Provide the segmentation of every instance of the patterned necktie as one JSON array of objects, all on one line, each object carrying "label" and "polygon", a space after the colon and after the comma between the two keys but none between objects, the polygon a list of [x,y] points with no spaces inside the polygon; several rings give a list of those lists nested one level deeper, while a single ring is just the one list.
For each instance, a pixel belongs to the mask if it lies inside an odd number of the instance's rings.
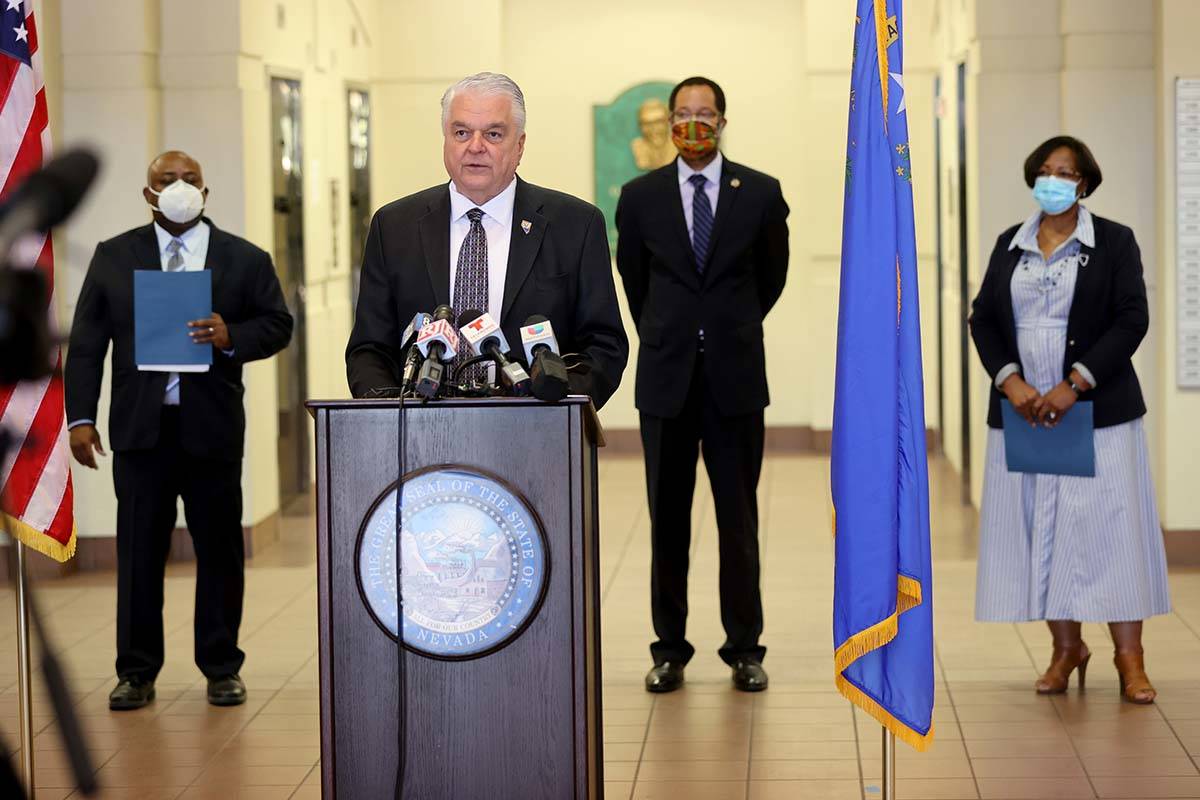
[{"label": "patterned necktie", "polygon": [[[467,211],[470,228],[463,242],[458,256],[452,305],[458,314],[471,309],[487,313],[489,296],[487,239],[481,220],[484,212],[477,207]],[[468,381],[486,378],[486,366],[475,366],[463,372],[460,381]],[[470,356],[464,346],[454,360],[454,369],[458,369]]]},{"label": "patterned necktie", "polygon": [[[184,261],[182,254],[182,241],[177,238],[172,238],[165,248],[169,255],[166,267],[167,272],[183,271]],[[178,373],[169,373],[166,395],[177,398],[180,378]]]},{"label": "patterned necktie", "polygon": [[166,267],[167,271],[181,271],[184,266],[184,260],[181,252],[182,246],[182,241],[177,238],[173,238],[168,244],[166,250],[169,255]]},{"label": "patterned necktie", "polygon": [[707,180],[703,174],[695,174],[688,179],[694,187],[692,222],[693,220],[692,241],[696,262],[697,273],[704,275],[713,226],[713,211],[705,187]]}]

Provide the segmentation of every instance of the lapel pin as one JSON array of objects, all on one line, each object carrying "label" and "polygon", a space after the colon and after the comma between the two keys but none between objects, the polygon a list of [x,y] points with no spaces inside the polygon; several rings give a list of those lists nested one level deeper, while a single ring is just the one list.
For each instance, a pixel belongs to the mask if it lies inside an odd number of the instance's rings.
[{"label": "lapel pin", "polygon": [[1079,266],[1084,267],[1088,264],[1089,258],[1089,254],[1085,253],[1079,257]]},{"label": "lapel pin", "polygon": [[740,187],[741,183],[740,179],[735,177],[730,182],[730,186],[735,189]]},{"label": "lapel pin", "polygon": [[521,220],[521,228],[524,234],[528,235],[530,232],[532,227],[532,223],[527,220]]}]

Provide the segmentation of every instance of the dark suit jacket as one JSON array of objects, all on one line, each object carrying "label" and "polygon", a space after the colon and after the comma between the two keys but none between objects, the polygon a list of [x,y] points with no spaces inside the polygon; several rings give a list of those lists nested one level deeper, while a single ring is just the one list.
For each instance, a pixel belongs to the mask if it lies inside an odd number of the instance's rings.
[{"label": "dark suit jacket", "polygon": [[787,218],[789,211],[777,179],[724,159],[709,254],[703,277],[698,274],[682,206],[676,161],[624,185],[615,215],[618,231],[617,264],[641,341],[637,367],[636,404],[641,411],[656,417],[675,418],[684,408],[697,353],[699,331],[705,331],[705,373],[722,415],[739,415],[759,411],[769,405],[762,322],[783,291],[789,258]]},{"label": "dark suit jacket", "polygon": [[[97,245],[78,299],[65,367],[66,408],[68,421],[96,418],[105,357],[111,339],[113,345],[112,364],[113,374],[109,425],[110,447],[115,451],[150,449],[156,445],[168,373],[138,371],[134,355],[133,275],[136,269],[161,270],[161,259],[153,224],[129,231]],[[207,373],[181,373],[180,394],[181,436],[185,452],[200,457],[234,460],[242,458],[245,426],[243,402],[242,364],[273,355],[288,345],[293,327],[269,254],[242,239],[224,232],[204,218],[211,229],[206,268],[212,272],[213,308],[226,322],[233,345],[232,357],[214,348],[213,365]]]},{"label": "dark suit jacket", "polygon": [[[1093,403],[1094,426],[1101,427],[1116,425],[1145,415],[1146,407],[1131,359],[1149,327],[1148,305],[1140,253],[1132,230],[1125,226],[1094,215],[1095,248],[1082,246],[1080,264],[1068,318],[1067,343],[1063,364],[1063,378],[1067,377],[1076,361],[1086,366],[1097,382],[1097,387],[1082,396]],[[992,378],[1008,363],[1021,363],[1017,342],[1010,280],[1023,252],[1018,248],[1008,250],[1019,224],[1002,233],[995,246],[969,320],[972,336],[984,367]],[[1002,428],[1000,402],[1004,394],[993,387],[989,400],[988,426]]]},{"label": "dark suit jacket", "polygon": [[[544,314],[551,322],[562,353],[579,353],[582,368],[571,373],[571,390],[588,394],[601,408],[617,387],[628,358],[628,342],[619,313],[603,216],[597,208],[575,197],[529,184],[517,177],[512,232],[500,323],[511,348],[520,352],[520,328],[531,314]],[[420,311],[430,312],[438,305],[450,305],[450,195],[445,183],[392,202],[374,214],[365,245],[360,290],[354,326],[346,353],[348,381],[353,395],[360,398],[373,389],[398,386],[403,358],[401,338],[404,326]],[[528,234],[521,229],[523,220],[532,223]]]}]

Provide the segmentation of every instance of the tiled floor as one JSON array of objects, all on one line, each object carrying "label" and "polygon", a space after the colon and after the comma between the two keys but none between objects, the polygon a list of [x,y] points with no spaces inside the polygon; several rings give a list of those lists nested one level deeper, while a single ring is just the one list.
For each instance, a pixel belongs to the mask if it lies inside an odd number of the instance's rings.
[{"label": "tiled floor", "polygon": [[[761,487],[770,690],[756,697],[735,693],[715,652],[722,639],[717,613],[715,532],[710,499],[697,493],[691,635],[698,649],[684,691],[653,698],[640,688],[648,662],[648,543],[640,461],[614,458],[602,461],[606,796],[623,800],[839,800],[880,798],[880,728],[837,696],[831,678],[831,549],[827,460],[816,457],[770,458]],[[1147,623],[1148,668],[1161,693],[1157,706],[1143,708],[1120,703],[1104,628],[1089,625],[1085,634],[1096,654],[1086,696],[1036,697],[1030,687],[1049,655],[1049,639],[1042,625],[982,625],[972,621],[976,516],[959,504],[957,480],[943,463],[934,462],[933,503],[938,672],[937,741],[923,756],[898,748],[898,794],[903,800],[973,798],[1200,798],[1200,572],[1175,571],[1171,577],[1176,613]],[[168,663],[158,683],[159,700],[145,711],[112,715],[105,705],[113,680],[113,575],[93,574],[41,585],[41,600],[71,676],[107,798],[315,798],[319,796],[315,590],[311,519],[290,517],[283,542],[255,559],[249,570],[244,634],[250,702],[239,709],[212,709],[203,700],[203,683],[191,663],[192,578],[188,567],[172,567],[167,587]],[[71,797],[70,779],[44,699],[36,705],[38,798]],[[12,592],[0,594],[0,731],[15,746],[16,689]]]}]

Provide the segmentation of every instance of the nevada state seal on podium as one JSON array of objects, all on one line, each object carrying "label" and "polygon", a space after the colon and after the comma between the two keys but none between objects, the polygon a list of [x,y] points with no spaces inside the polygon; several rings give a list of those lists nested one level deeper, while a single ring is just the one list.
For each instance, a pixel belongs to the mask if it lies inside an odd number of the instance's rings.
[{"label": "nevada state seal on podium", "polygon": [[[553,406],[528,399],[466,399],[427,404],[406,401],[402,433],[398,400],[310,402],[317,433],[318,559],[322,793],[325,798],[416,798],[428,800],[603,798],[600,688],[597,451],[604,438],[588,399],[572,397]],[[398,480],[401,446],[406,474]]]},{"label": "nevada state seal on podium", "polygon": [[[543,529],[526,501],[500,479],[463,467],[426,469],[405,478],[403,505],[394,487],[376,502],[361,532],[358,553],[358,585],[377,624],[395,639],[398,632],[397,574],[401,576],[404,600],[403,640],[406,647],[425,656],[448,659],[476,658],[492,653],[517,637],[535,616],[546,588],[547,550]],[[397,508],[402,512],[400,560],[396,560]]]}]

